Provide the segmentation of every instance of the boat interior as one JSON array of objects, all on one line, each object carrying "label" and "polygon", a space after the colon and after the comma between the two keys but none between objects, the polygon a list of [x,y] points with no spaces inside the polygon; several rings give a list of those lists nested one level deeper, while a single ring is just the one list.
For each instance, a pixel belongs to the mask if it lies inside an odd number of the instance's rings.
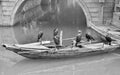
[{"label": "boat interior", "polygon": [[71,48],[91,48],[92,49],[101,48],[105,47],[104,48],[116,45],[118,44],[112,43],[112,45],[108,45],[102,42],[92,41],[91,43],[89,42],[85,42],[79,43],[77,47],[76,47],[72,45],[67,45],[57,46],[56,47],[54,43],[50,43],[41,45],[40,44],[39,42],[35,44],[36,43],[31,44],[33,43],[29,44],[21,45],[14,45],[21,48],[32,49],[38,49],[36,50],[41,49],[39,50],[43,49],[41,50],[47,50],[57,48],[58,49]]}]

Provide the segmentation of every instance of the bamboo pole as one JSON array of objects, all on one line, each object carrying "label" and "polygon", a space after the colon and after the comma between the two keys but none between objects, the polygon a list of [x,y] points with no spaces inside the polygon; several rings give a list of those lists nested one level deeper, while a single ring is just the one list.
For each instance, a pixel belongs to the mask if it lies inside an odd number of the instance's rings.
[{"label": "bamboo pole", "polygon": [[63,31],[60,31],[60,46],[62,46],[62,44],[63,38],[62,40],[63,35]]}]

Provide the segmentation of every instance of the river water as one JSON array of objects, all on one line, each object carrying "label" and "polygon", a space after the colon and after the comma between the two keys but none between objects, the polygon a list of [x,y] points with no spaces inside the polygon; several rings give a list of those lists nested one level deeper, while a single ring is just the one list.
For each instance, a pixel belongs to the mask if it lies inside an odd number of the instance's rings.
[{"label": "river water", "polygon": [[[115,51],[116,52],[111,53],[96,55],[87,56],[85,57],[69,58],[63,59],[65,58],[57,59],[47,59],[31,60],[18,55],[12,52],[8,51],[1,47],[0,48],[0,75],[119,75],[120,73],[120,54],[119,50]],[[0,44],[5,43],[13,44],[18,43],[22,44],[24,43],[28,43],[37,41],[37,35],[39,31],[43,31],[44,33],[43,40],[52,40],[53,34],[53,29],[58,28],[63,31],[63,39],[73,37],[77,35],[77,31],[80,29],[81,29],[83,33],[83,37],[87,29],[86,20],[85,16],[82,10],[77,2],[79,0],[58,0],[57,5],[53,2],[52,9],[48,7],[50,6],[46,4],[44,5],[46,6],[41,6],[41,7],[45,13],[44,15],[39,18],[40,19],[30,21],[30,22],[18,24],[13,27],[0,27]],[[98,39],[101,39],[97,37],[100,37],[94,30],[90,29],[91,34]],[[63,41],[63,44],[71,44],[71,41]]]}]

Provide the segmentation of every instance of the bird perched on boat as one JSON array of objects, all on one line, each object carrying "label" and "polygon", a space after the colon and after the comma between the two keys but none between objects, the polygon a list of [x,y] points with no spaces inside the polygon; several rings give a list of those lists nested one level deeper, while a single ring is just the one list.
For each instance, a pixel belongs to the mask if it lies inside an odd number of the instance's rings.
[{"label": "bird perched on boat", "polygon": [[105,38],[107,42],[108,45],[111,45],[112,40],[110,36],[109,35],[109,34],[105,36]]},{"label": "bird perched on boat", "polygon": [[58,28],[55,28],[53,32],[53,36],[54,36],[58,35]]},{"label": "bird perched on boat", "polygon": [[53,34],[53,39],[56,46],[57,49],[60,44],[60,37],[58,35],[58,28],[56,29],[54,29]]},{"label": "bird perched on boat", "polygon": [[93,40],[95,40],[92,36],[87,33],[86,32],[85,38],[86,36],[87,41],[90,42]]},{"label": "bird perched on boat", "polygon": [[41,31],[38,33],[38,37],[37,41],[41,43],[39,44],[42,44],[42,41],[43,31]]},{"label": "bird perched on boat", "polygon": [[108,45],[111,45],[112,40],[113,41],[110,36],[110,32],[109,34],[110,29],[108,29],[106,33],[108,34],[105,36],[106,41]]},{"label": "bird perched on boat", "polygon": [[78,30],[78,33],[76,37],[76,43],[75,45],[77,48],[78,44],[79,42],[80,44],[82,36],[82,31],[80,30]]},{"label": "bird perched on boat", "polygon": [[53,39],[56,46],[59,46],[60,44],[60,37],[58,36],[54,36]]},{"label": "bird perched on boat", "polygon": [[[108,45],[111,45],[111,42],[116,40],[113,40],[110,36],[110,32],[109,34],[110,29],[109,29],[106,31],[107,35],[105,36],[105,40]],[[104,43],[103,46],[104,48]]]}]

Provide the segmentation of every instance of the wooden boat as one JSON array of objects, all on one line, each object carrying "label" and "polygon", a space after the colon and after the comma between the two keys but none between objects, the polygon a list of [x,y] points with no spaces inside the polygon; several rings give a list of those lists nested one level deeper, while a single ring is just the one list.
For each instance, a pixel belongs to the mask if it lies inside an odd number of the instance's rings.
[{"label": "wooden boat", "polygon": [[43,45],[41,45],[38,43],[33,43],[21,45],[17,44],[13,45],[5,44],[1,45],[4,47],[8,50],[12,51],[22,56],[33,59],[46,58],[55,58],[68,57],[83,56],[94,54],[104,53],[113,51],[118,48],[120,47],[120,45],[118,44],[107,45],[105,44],[103,48],[103,43],[91,43],[93,44],[87,43],[82,43],[78,45],[81,47],[66,46],[60,46],[59,49],[56,49],[54,45],[49,45],[48,43],[50,42],[48,41],[47,40],[45,44],[45,40]]}]

